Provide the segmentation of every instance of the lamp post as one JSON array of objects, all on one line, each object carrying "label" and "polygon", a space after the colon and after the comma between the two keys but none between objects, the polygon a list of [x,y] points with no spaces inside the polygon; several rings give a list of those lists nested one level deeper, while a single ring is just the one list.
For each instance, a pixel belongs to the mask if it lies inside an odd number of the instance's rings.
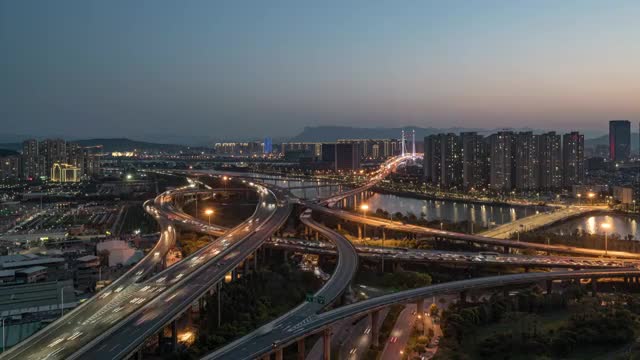
[{"label": "lamp post", "polygon": [[208,224],[211,225],[211,215],[214,214],[214,210],[212,209],[207,209],[206,208],[205,213],[208,217]]},{"label": "lamp post", "polygon": [[[369,208],[370,207],[366,204],[362,204],[360,207],[360,208],[363,212],[363,215],[366,219],[366,213]],[[363,228],[363,239],[367,240],[366,239],[366,220],[365,220]]]},{"label": "lamp post", "polygon": [[578,193],[577,195],[578,201],[579,206],[581,204],[581,200],[580,202],[582,194]]},{"label": "lamp post", "polygon": [[3,318],[1,319],[2,325],[2,353],[6,352],[5,351],[5,344],[6,340],[5,331],[5,319],[7,318]]},{"label": "lamp post", "polygon": [[603,255],[607,256],[608,248],[608,231],[611,227],[612,226],[608,223],[605,223],[601,224],[601,226],[605,231],[605,254]]},{"label": "lamp post", "polygon": [[588,196],[591,201],[591,205],[593,205],[593,200],[595,196],[595,193],[594,192],[590,192],[589,191]]}]

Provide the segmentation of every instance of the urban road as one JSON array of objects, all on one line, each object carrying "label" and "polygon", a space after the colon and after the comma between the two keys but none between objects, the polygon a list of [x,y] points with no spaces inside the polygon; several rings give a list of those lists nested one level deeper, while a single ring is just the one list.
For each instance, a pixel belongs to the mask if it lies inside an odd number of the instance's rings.
[{"label": "urban road", "polygon": [[[259,206],[251,219],[232,229],[213,243],[222,246],[207,246],[194,257],[187,258],[168,269],[157,281],[161,280],[166,283],[175,283],[167,291],[163,292],[137,311],[71,356],[70,359],[116,359],[125,357],[142,345],[147,338],[157,333],[168,323],[177,318],[199,298],[220,283],[226,274],[233,270],[237,265],[252,254],[261,246],[263,241],[278,229],[290,217],[291,205],[283,199],[283,193],[278,189],[268,190],[264,187],[258,186],[261,197]],[[197,267],[192,273],[187,273],[191,267]]]},{"label": "urban road", "polygon": [[320,233],[330,241],[337,248],[338,256],[338,262],[333,274],[321,289],[314,294],[313,300],[304,303],[272,322],[265,325],[259,329],[227,345],[206,357],[218,359],[241,359],[246,357],[256,348],[269,346],[285,335],[289,330],[303,322],[336,300],[349,286],[358,268],[358,256],[355,248],[352,243],[338,233],[312,220],[310,210],[306,210],[300,217],[302,222],[310,228]]},{"label": "urban road", "polygon": [[[365,315],[385,308],[391,305],[409,303],[435,296],[460,293],[464,291],[472,291],[542,282],[542,281],[627,277],[640,276],[640,271],[636,268],[625,268],[627,269],[566,271],[535,273],[528,273],[477,278],[434,285],[390,294],[351,304],[317,315],[313,315],[290,328],[279,337],[276,347],[283,348],[306,336],[328,329],[334,324],[343,320]],[[254,359],[273,352],[273,343],[270,345],[257,341],[255,346],[245,351],[229,354],[229,359]],[[216,355],[213,353],[203,359],[217,359]]]},{"label": "urban road", "polygon": [[[129,271],[96,296],[2,355],[1,359],[69,359],[81,357],[96,358],[96,353],[87,353],[100,347],[103,340],[117,329],[128,331],[123,320],[139,316],[143,311],[157,306],[162,297],[161,308],[169,308],[183,297],[177,294],[189,293],[189,289],[183,288],[194,286],[193,277],[204,269],[210,273],[209,260],[214,259],[219,268],[214,277],[206,276],[206,284],[213,279],[217,281],[240,261],[246,250],[260,245],[261,241],[270,235],[274,225],[279,227],[289,215],[291,205],[282,201],[273,192],[261,186],[254,185],[260,194],[263,206],[259,205],[253,215],[240,225],[177,264],[148,279],[146,278],[157,270],[167,252],[175,243],[175,228],[168,223],[173,210],[164,213],[164,205],[171,203],[171,196],[164,194],[145,204],[145,208],[159,223],[163,229],[158,242],[149,254]],[[115,345],[101,351],[105,358],[114,358],[114,351],[120,347]],[[201,232],[211,231],[218,235],[218,229],[202,223]],[[153,314],[146,317],[135,327],[153,322]],[[127,343],[135,342],[128,333]],[[253,246],[238,246],[245,241]]]},{"label": "urban road", "polygon": [[525,249],[548,252],[593,256],[607,256],[619,258],[640,260],[640,254],[618,251],[608,251],[568,246],[543,244],[509,240],[497,239],[480,235],[467,234],[429,228],[416,225],[404,224],[400,222],[374,217],[369,217],[357,214],[352,212],[334,208],[329,208],[317,203],[306,202],[305,205],[313,210],[331,215],[352,222],[374,226],[396,231],[451,239],[502,247]]}]

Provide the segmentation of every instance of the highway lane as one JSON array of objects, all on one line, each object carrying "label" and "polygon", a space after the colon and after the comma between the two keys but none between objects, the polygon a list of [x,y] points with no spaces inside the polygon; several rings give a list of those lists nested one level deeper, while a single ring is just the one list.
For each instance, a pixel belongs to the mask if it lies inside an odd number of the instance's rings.
[{"label": "highway lane", "polygon": [[[620,277],[627,276],[640,276],[640,270],[634,269],[594,270],[566,271],[539,273],[530,273],[484,277],[445,283],[389,294],[344,306],[306,319],[290,329],[278,339],[278,346],[286,346],[294,342],[298,339],[321,331],[339,321],[363,315],[386,307],[395,304],[404,304],[431,297],[467,291],[482,290],[491,288],[541,282],[547,280],[565,280],[587,278]],[[272,346],[260,346],[256,344],[252,353],[234,359],[254,359],[273,351]],[[217,359],[211,356],[206,359]]]},{"label": "highway lane", "polygon": [[[283,194],[277,189],[270,191],[261,186],[261,204],[250,220],[234,228],[215,242],[200,250],[196,256],[187,258],[168,269],[160,278],[158,274],[152,280],[161,284],[166,284],[167,290],[162,292],[130,316],[72,355],[68,359],[115,359],[124,358],[143,344],[146,339],[159,331],[165,325],[179,316],[207,291],[223,280],[224,276],[250,255],[274,232],[286,221],[292,208],[288,203],[276,205]],[[97,352],[92,352],[91,349],[101,349]],[[223,246],[222,251],[218,245]]]},{"label": "highway lane", "polygon": [[335,231],[315,222],[311,217],[311,211],[307,210],[300,215],[302,223],[323,235],[337,248],[338,258],[337,265],[330,279],[314,295],[315,300],[321,297],[325,299],[324,303],[315,302],[305,302],[287,313],[253,332],[223,347],[204,357],[206,359],[239,359],[244,358],[257,346],[269,346],[279,339],[283,332],[313,316],[333,302],[349,287],[358,267],[358,256],[355,248],[352,243]]},{"label": "highway lane", "polygon": [[[575,269],[596,268],[627,267],[640,264],[635,260],[604,259],[589,257],[530,255],[492,253],[488,252],[468,252],[401,248],[359,245],[355,245],[360,258],[372,260],[380,260],[383,256],[385,260],[402,262],[433,263],[452,265],[460,265],[477,266],[484,265],[493,266],[498,265],[528,267],[555,268],[570,268]],[[315,254],[335,255],[336,251],[334,245],[322,241],[304,240],[292,238],[274,238],[265,244],[270,247]]]},{"label": "highway lane", "polygon": [[[0,358],[5,359],[59,359],[68,357],[82,347],[89,343],[142,306],[147,301],[166,289],[165,284],[155,283],[157,279],[163,277],[166,270],[153,277],[148,279],[158,268],[169,249],[174,246],[176,239],[175,227],[170,224],[176,220],[175,209],[167,206],[173,204],[173,196],[190,188],[181,188],[162,193],[152,201],[146,201],[143,208],[158,221],[162,230],[159,240],[149,254],[140,261],[130,270],[98,294],[53,323],[46,327],[26,341],[4,353]],[[221,227],[202,224],[200,230],[217,236],[220,232]],[[183,277],[203,262],[199,260],[188,264],[190,268],[182,273]],[[227,244],[215,241],[210,245],[220,252]],[[179,213],[180,220],[189,215]],[[176,267],[172,267],[170,271],[175,271]]]},{"label": "highway lane", "polygon": [[[373,217],[367,217],[344,210],[326,207],[319,204],[309,202],[304,204],[315,211],[321,212],[353,222],[365,224],[372,226],[384,227],[391,230],[430,236],[434,236],[495,246],[504,247],[526,249],[549,252],[590,256],[604,256],[605,250],[600,250],[560,245],[551,245],[510,240],[496,239],[484,236],[460,233],[450,231],[434,229],[415,225],[405,224],[395,221]],[[633,259],[640,260],[640,254],[618,251],[607,251],[608,256],[624,259]]]},{"label": "highway lane", "polygon": [[[127,272],[98,294],[19,344],[2,354],[1,359],[53,359],[64,358],[65,354],[73,351],[90,339],[99,335],[104,328],[110,326],[110,322],[118,318],[122,318],[132,311],[132,307],[127,306],[130,296],[144,286],[136,283],[156,271],[163,257],[175,243],[175,229],[166,221],[159,219],[162,230],[158,241],[150,253]],[[107,321],[99,317],[107,310],[119,308],[124,307]],[[149,201],[144,204],[145,209],[151,214],[157,209],[153,201]],[[70,341],[65,339],[78,332],[82,334]],[[103,297],[105,293],[113,296]]]}]

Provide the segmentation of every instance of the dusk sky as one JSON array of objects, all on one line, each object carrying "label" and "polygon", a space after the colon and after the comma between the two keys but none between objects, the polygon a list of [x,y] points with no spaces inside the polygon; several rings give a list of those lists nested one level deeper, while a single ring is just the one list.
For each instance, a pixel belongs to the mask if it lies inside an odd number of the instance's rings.
[{"label": "dusk sky", "polygon": [[461,127],[520,127],[606,131],[609,119],[640,119],[640,1],[425,1],[158,1],[69,1],[0,1],[0,116],[3,134],[60,135],[71,137],[123,136],[145,138],[175,134],[198,137],[290,136],[310,125]]}]

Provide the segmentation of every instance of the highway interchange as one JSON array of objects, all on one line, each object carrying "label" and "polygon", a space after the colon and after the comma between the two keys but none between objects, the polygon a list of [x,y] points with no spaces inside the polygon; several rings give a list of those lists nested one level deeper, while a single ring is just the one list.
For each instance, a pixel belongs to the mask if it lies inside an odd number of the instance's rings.
[{"label": "highway interchange", "polygon": [[[421,261],[467,261],[508,263],[512,257],[502,255],[482,260],[470,254],[393,250],[388,251],[367,247],[357,249],[340,234],[314,221],[310,215],[311,211],[320,211],[351,221],[424,235],[439,236],[500,246],[585,255],[602,255],[599,250],[517,242],[431,229],[358,215],[331,207],[342,199],[371,188],[410,156],[395,158],[384,164],[365,185],[315,203],[297,199],[284,189],[243,180],[245,184],[254,188],[261,198],[254,214],[239,225],[229,230],[203,222],[183,213],[172,197],[192,191],[187,187],[164,193],[145,205],[146,210],[155,217],[163,229],[159,241],[151,252],[132,269],[96,296],[38,333],[33,337],[2,355],[4,359],[121,359],[133,353],[150,337],[179,316],[204,294],[218,287],[225,275],[254,253],[275,232],[282,226],[290,215],[294,202],[310,209],[301,215],[301,222],[330,241],[338,254],[338,264],[332,277],[316,295],[325,297],[328,303],[333,302],[348,288],[357,269],[358,256],[386,256]],[[378,297],[320,313],[326,305],[312,302],[305,303],[260,329],[208,355],[205,359],[245,359],[281,351],[284,346],[313,333],[321,331],[344,319],[367,314],[393,304],[410,302],[435,295],[556,279],[638,276],[640,271],[636,269],[626,269],[565,271],[546,273],[529,273],[474,279],[435,285]],[[187,258],[149,278],[158,268],[167,252],[176,242],[175,224],[199,232],[220,237]],[[575,264],[565,257],[554,257],[553,267],[589,268],[625,266],[619,261],[574,259]],[[639,259],[640,255],[610,251],[609,254],[620,258]],[[516,261],[536,263],[540,257],[521,258]]]}]

